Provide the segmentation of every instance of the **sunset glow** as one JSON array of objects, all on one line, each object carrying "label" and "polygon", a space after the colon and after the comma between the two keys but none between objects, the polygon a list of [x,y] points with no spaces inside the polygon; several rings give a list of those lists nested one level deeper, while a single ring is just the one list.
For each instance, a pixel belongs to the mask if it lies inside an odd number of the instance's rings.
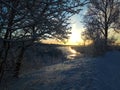
[{"label": "sunset glow", "polygon": [[[82,40],[81,37],[82,28],[78,28],[75,23],[74,25],[73,23],[71,32],[70,37],[67,44],[74,45],[78,45],[84,41]],[[81,30],[80,31],[80,29],[81,29]]]},{"label": "sunset glow", "polygon": [[[84,30],[82,26],[80,26],[78,27],[76,23],[74,24],[72,24],[71,28],[72,26],[71,34],[68,36],[70,36],[67,43],[64,45],[83,45],[83,40],[81,38],[81,34],[83,30]],[[52,44],[65,44],[61,42],[61,43],[54,39],[48,39],[46,40],[42,40],[43,43]]]}]

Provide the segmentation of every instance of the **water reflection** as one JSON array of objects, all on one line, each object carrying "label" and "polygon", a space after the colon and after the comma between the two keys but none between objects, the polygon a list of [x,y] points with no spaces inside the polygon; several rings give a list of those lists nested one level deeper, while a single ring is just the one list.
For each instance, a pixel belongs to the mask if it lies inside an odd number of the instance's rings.
[{"label": "water reflection", "polygon": [[79,53],[70,47],[67,47],[70,48],[68,50],[72,53],[74,54]]},{"label": "water reflection", "polygon": [[68,59],[72,60],[76,58],[78,56],[80,56],[80,53],[70,47],[68,47],[69,52],[70,52],[67,56]]},{"label": "water reflection", "polygon": [[79,56],[81,56],[81,54],[69,46],[67,47],[60,47],[60,48],[66,56],[68,58],[66,59],[72,60]]}]

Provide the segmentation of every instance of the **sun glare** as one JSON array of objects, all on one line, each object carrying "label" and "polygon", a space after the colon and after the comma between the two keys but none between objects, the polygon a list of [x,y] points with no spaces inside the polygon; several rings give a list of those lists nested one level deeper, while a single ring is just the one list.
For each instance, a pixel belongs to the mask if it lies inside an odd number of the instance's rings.
[{"label": "sun glare", "polygon": [[72,26],[72,28],[69,40],[67,44],[73,45],[77,45],[83,42],[81,38],[81,30],[78,29],[74,23]]},{"label": "sun glare", "polygon": [[70,41],[74,43],[76,43],[80,41],[80,33],[76,30],[72,31],[72,34],[70,36]]}]

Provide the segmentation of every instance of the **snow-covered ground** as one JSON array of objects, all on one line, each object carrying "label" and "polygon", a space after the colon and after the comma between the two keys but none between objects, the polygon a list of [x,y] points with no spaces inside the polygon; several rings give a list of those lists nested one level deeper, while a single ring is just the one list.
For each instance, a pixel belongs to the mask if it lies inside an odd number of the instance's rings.
[{"label": "snow-covered ground", "polygon": [[95,67],[96,71],[95,80],[95,85],[94,85],[97,89],[95,90],[120,90],[120,52],[116,51],[112,51],[114,52],[110,52],[106,53],[106,55],[100,58],[96,59]]},{"label": "snow-covered ground", "polygon": [[0,90],[120,90],[120,52],[116,51],[112,51],[107,53],[103,56],[95,58],[83,58],[83,57],[75,59],[62,62],[58,64],[47,66],[35,71],[29,72],[31,73],[25,73],[21,75],[19,79],[14,80],[7,82],[6,89],[2,89],[3,86],[2,85]]}]

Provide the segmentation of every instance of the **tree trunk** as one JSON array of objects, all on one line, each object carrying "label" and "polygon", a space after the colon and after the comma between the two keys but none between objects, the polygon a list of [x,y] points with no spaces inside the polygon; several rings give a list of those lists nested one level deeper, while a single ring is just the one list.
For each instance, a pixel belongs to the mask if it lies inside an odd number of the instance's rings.
[{"label": "tree trunk", "polygon": [[104,48],[106,52],[108,45],[108,22],[107,17],[108,19],[107,14],[107,9],[108,3],[106,1],[105,8],[105,18],[104,16],[105,20],[105,24],[104,22],[105,26],[105,30],[104,28],[105,31],[104,40],[105,38],[104,43]]},{"label": "tree trunk", "polygon": [[[1,54],[0,58],[1,59],[0,63],[0,80],[1,80],[4,74],[5,65],[7,60],[10,47],[10,42],[4,41],[3,42],[3,48],[0,53]],[[9,14],[7,26],[9,28],[7,29],[5,34],[4,37],[5,40],[10,39],[11,39],[11,33],[12,35],[11,28],[13,24],[13,22],[15,15],[15,11],[16,10],[12,9],[8,12],[11,12]],[[19,1],[20,0],[15,0],[17,1],[12,1],[12,4],[15,9],[18,5]],[[2,60],[1,58],[3,55],[3,59]]]},{"label": "tree trunk", "polygon": [[6,42],[6,44],[4,48],[4,52],[1,54],[5,54],[3,55],[4,57],[0,64],[0,81],[1,81],[4,74],[5,65],[7,60],[8,54],[10,47],[10,46],[9,42]]},{"label": "tree trunk", "polygon": [[108,27],[106,27],[105,30],[105,36],[104,45],[104,49],[107,50],[108,48]]},{"label": "tree trunk", "polygon": [[26,48],[22,47],[20,52],[18,56],[18,58],[16,62],[15,70],[14,71],[14,75],[13,76],[17,78],[19,77],[19,75],[20,71],[23,58],[25,50],[25,49]]}]

